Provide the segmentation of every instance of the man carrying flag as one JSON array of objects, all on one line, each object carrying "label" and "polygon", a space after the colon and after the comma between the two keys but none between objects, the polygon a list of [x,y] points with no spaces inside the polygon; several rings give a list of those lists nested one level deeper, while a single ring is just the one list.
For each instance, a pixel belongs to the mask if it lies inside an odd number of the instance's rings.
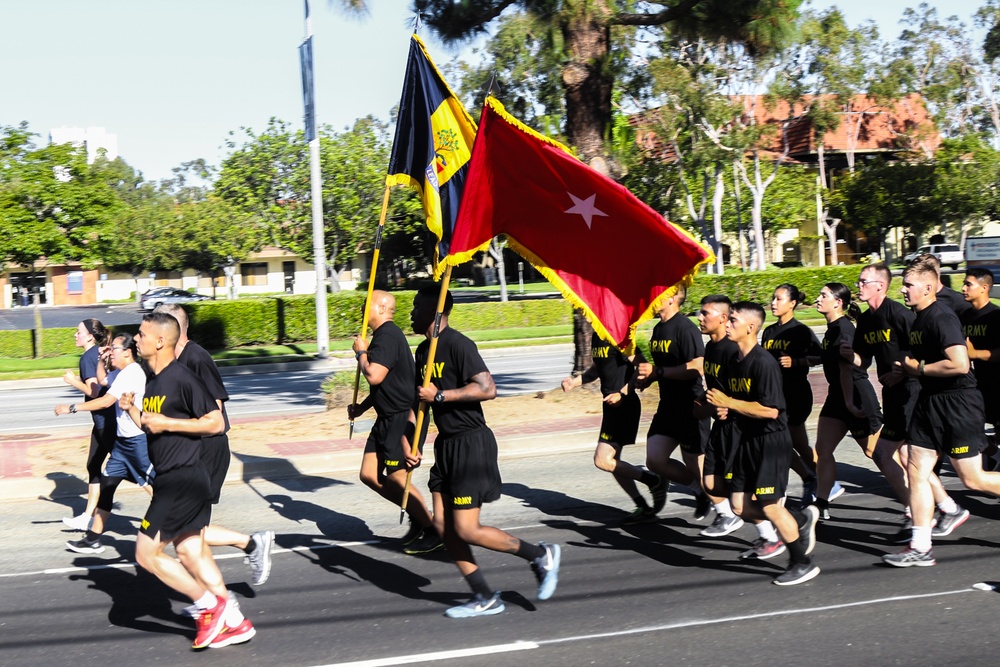
[{"label": "man carrying flag", "polygon": [[428,227],[439,240],[435,250],[435,278],[439,278],[443,270],[438,263],[450,253],[451,236],[463,190],[476,129],[476,124],[446,83],[429,56],[423,42],[415,33],[412,37],[387,178],[387,186],[400,185],[414,188],[420,192]]}]

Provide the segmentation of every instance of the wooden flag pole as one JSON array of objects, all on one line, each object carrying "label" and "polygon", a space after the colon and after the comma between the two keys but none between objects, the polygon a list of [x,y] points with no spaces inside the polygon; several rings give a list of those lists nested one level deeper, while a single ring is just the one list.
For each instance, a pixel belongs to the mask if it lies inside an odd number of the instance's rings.
[{"label": "wooden flag pole", "polygon": [[[379,223],[377,228],[367,293],[360,334],[362,340],[366,339],[366,334],[368,325],[377,267],[380,252],[380,248],[389,201],[391,186],[387,185],[385,189]],[[357,405],[361,372],[360,358],[358,357],[352,405]],[[349,433],[349,439],[352,439],[355,421],[353,416],[350,420]]]},{"label": "wooden flag pole", "polygon": [[[448,265],[442,277],[441,285],[428,352],[427,362],[425,367],[422,386],[425,388],[431,385],[432,375],[439,337],[441,320],[449,287],[452,266]],[[421,400],[416,417],[416,425],[411,445],[411,456],[415,456],[419,450],[423,427],[429,405]],[[410,492],[413,469],[407,471],[405,487],[401,504],[400,523],[403,522]]]}]

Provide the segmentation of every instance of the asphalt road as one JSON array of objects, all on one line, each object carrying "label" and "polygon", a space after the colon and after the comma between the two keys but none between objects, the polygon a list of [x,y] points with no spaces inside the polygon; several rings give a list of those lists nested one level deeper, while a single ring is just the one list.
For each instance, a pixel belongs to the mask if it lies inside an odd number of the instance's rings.
[{"label": "asphalt road", "polygon": [[[231,398],[226,407],[231,417],[250,415],[287,414],[324,410],[324,400],[320,390],[321,382],[330,374],[330,370],[303,370],[280,373],[274,372],[228,375],[224,379]],[[494,376],[500,395],[538,392],[556,387],[572,369],[572,345],[546,345],[518,349],[484,350],[483,355]],[[57,380],[57,386],[25,386],[16,382],[0,383],[0,433],[24,432],[43,427],[86,427],[90,422],[90,415],[83,413],[55,417],[52,410],[56,404],[81,401],[81,394]]]},{"label": "asphalt road", "polygon": [[[1000,603],[997,593],[974,590],[976,582],[997,582],[997,501],[957,493],[957,499],[975,515],[955,535],[936,543],[937,567],[901,570],[880,566],[880,555],[897,548],[885,542],[901,518],[885,499],[886,489],[869,467],[842,463],[839,476],[849,492],[831,506],[835,519],[820,527],[815,559],[824,571],[815,581],[785,589],[769,583],[785,562],[745,563],[735,558],[757,534],[747,526],[726,539],[702,539],[690,518],[691,496],[675,489],[659,524],[622,529],[615,524],[625,515],[625,498],[610,477],[593,469],[588,451],[504,460],[505,497],[484,509],[484,519],[526,539],[556,541],[564,547],[560,585],[552,601],[535,602],[534,580],[527,566],[513,556],[476,551],[490,584],[503,592],[507,612],[484,619],[449,620],[443,610],[468,596],[466,585],[445,557],[414,558],[400,554],[393,538],[402,534],[396,509],[359,485],[354,475],[247,480],[227,487],[215,520],[238,530],[273,528],[278,534],[272,578],[257,590],[248,585],[248,570],[234,550],[217,549],[223,574],[259,633],[249,644],[198,655],[189,650],[194,625],[178,613],[187,603],[132,565],[135,528],[147,502],[140,491],[122,492],[120,514],[111,523],[103,555],[81,556],[65,551],[60,517],[80,509],[80,499],[6,502],[0,528],[0,661],[7,667],[71,664],[83,667],[135,663],[298,666],[354,664],[525,665],[727,665],[772,667],[777,664],[841,665],[995,665],[998,641],[991,627]],[[641,458],[640,448],[627,448],[625,458]],[[425,470],[419,470],[416,488],[425,488]]]}]

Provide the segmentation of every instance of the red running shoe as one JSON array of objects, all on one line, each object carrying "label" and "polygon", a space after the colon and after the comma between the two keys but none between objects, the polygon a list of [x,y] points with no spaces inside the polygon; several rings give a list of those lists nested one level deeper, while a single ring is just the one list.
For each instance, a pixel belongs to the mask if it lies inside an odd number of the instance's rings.
[{"label": "red running shoe", "polygon": [[200,615],[196,619],[197,634],[191,648],[201,649],[209,646],[224,629],[224,620],[229,610],[230,602],[228,598],[216,596],[217,603],[215,607],[201,611]]},{"label": "red running shoe", "polygon": [[236,628],[231,628],[227,624],[210,645],[211,648],[220,648],[236,644],[245,643],[255,636],[256,632],[254,627],[248,619],[245,618]]}]

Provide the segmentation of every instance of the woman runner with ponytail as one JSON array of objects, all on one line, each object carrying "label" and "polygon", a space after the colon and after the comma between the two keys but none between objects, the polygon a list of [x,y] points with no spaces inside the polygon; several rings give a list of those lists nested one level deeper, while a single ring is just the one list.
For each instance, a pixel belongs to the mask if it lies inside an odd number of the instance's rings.
[{"label": "woman runner with ponytail", "polygon": [[825,377],[830,386],[826,400],[820,414],[816,442],[818,483],[815,502],[822,520],[830,519],[828,508],[836,478],[836,465],[834,451],[848,431],[868,457],[872,458],[882,425],[882,412],[875,391],[868,377],[867,371],[845,361],[840,352],[841,343],[853,341],[855,330],[854,322],[861,313],[859,306],[853,302],[849,288],[841,283],[827,283],[821,290],[816,302],[816,309],[827,319],[828,327],[822,343],[821,355]]}]

